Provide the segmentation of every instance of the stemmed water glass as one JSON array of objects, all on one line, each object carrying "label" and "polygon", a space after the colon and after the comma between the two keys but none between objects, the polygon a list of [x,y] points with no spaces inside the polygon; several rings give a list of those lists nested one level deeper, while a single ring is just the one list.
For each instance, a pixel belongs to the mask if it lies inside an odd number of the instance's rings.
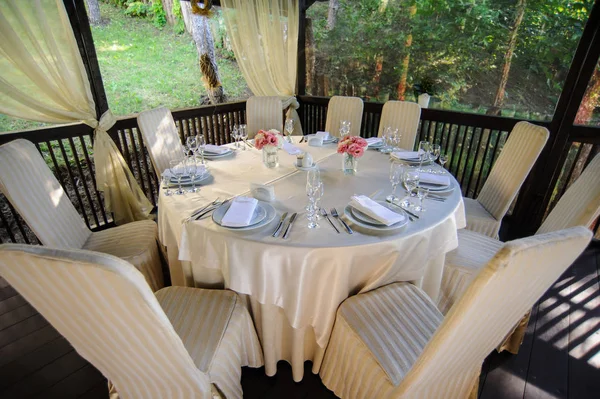
[{"label": "stemmed water glass", "polygon": [[320,177],[320,172],[318,168],[315,168],[308,171],[307,176],[306,191],[309,201],[307,209],[307,217],[309,221],[308,227],[312,229],[318,227],[317,218],[318,209],[317,206],[318,201],[321,199],[323,192],[323,184]]},{"label": "stemmed water glass", "polygon": [[[441,150],[441,146],[438,144],[432,144],[430,147],[430,152],[429,156],[431,163],[435,163],[438,158],[439,158]],[[429,173],[435,173],[434,169],[430,167],[428,170]]]},{"label": "stemmed water glass", "polygon": [[351,125],[351,122],[346,120],[341,120],[340,123],[340,137],[343,137],[349,134]]},{"label": "stemmed water glass", "polygon": [[389,179],[392,186],[392,194],[385,199],[391,203],[395,203],[398,198],[396,195],[396,191],[398,184],[402,183],[404,171],[404,165],[397,163],[393,162],[390,166],[390,170]]},{"label": "stemmed water glass", "polygon": [[169,163],[170,166],[169,169],[172,176],[177,178],[178,188],[175,192],[176,195],[180,195],[184,194],[181,184],[181,180],[186,171],[186,163],[181,160],[171,160]]},{"label": "stemmed water glass", "polygon": [[393,152],[394,151],[398,151],[400,150],[401,136],[402,138],[401,134],[397,128],[392,130]]},{"label": "stemmed water glass", "polygon": [[234,139],[236,148],[239,149],[239,147],[238,138],[240,137],[239,130],[237,125],[234,125],[232,128],[231,133],[231,137]]},{"label": "stemmed water glass", "polygon": [[408,194],[402,201],[401,204],[402,207],[410,207],[411,203],[410,201],[410,197],[413,196],[413,191],[418,187],[420,179],[420,174],[418,170],[412,167],[405,168],[405,170],[403,178],[403,182]]},{"label": "stemmed water glass", "polygon": [[425,212],[425,208],[423,206],[423,200],[428,197],[429,192],[429,188],[419,186],[417,189],[417,193],[416,193],[419,200],[419,204],[413,209],[418,212]]},{"label": "stemmed water glass", "polygon": [[[448,157],[447,154],[440,154],[439,159],[440,164],[444,169],[444,164],[448,161]],[[443,174],[443,169],[442,172]]]},{"label": "stemmed water glass", "polygon": [[383,131],[382,134],[382,139],[383,143],[382,147],[380,151],[386,153],[390,152],[392,149],[392,144],[393,136],[392,129],[390,126],[386,126]]},{"label": "stemmed water glass", "polygon": [[201,164],[208,168],[208,166],[205,161],[204,155],[206,144],[205,136],[201,134],[199,134],[195,136],[196,147],[196,151],[199,152],[201,159]]},{"label": "stemmed water glass", "polygon": [[291,137],[292,134],[294,129],[294,123],[293,119],[286,119],[285,124],[285,130],[287,134],[287,140],[289,143],[293,143],[293,141]]},{"label": "stemmed water glass", "polygon": [[199,190],[196,186],[196,178],[198,175],[199,168],[198,167],[196,157],[195,155],[192,155],[185,160],[187,171],[192,181],[192,188],[188,189],[187,192],[190,193],[195,193],[199,191]]},{"label": "stemmed water glass", "polygon": [[168,173],[164,173],[161,175],[162,185],[163,183],[164,195],[166,196],[170,196],[173,194],[172,193],[169,187],[171,178],[171,175]]},{"label": "stemmed water glass", "polygon": [[419,172],[423,171],[422,166],[424,161],[429,159],[430,145],[431,144],[427,141],[420,141],[419,144],[418,148],[419,164]]},{"label": "stemmed water glass", "polygon": [[197,140],[195,135],[191,135],[193,136],[188,136],[186,139],[186,144],[188,149],[188,153],[185,155],[189,155],[189,151],[190,151],[194,154],[196,153],[198,149],[198,145]]}]

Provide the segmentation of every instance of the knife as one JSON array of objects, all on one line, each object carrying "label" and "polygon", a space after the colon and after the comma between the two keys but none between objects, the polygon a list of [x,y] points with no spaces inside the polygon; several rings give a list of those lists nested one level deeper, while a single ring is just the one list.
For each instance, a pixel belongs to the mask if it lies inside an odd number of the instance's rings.
[{"label": "knife", "polygon": [[410,217],[415,217],[413,218],[419,219],[419,216],[411,212],[399,205],[393,202],[388,199],[386,199],[386,203],[387,202],[405,211]]},{"label": "knife", "polygon": [[287,238],[293,223],[295,220],[297,216],[297,213],[293,213],[288,224],[283,236],[283,240]]},{"label": "knife", "polygon": [[276,230],[273,232],[272,237],[278,237],[281,229],[286,218],[288,214],[288,212],[285,212],[281,217],[278,225],[277,226]]}]

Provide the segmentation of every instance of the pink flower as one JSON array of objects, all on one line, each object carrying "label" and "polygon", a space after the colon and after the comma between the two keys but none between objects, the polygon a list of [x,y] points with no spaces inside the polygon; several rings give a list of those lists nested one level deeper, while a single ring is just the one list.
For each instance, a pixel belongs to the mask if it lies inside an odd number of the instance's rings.
[{"label": "pink flower", "polygon": [[359,145],[354,143],[349,146],[347,152],[351,155],[357,158],[362,156],[364,152],[364,149]]},{"label": "pink flower", "polygon": [[348,150],[348,144],[347,144],[343,141],[339,143],[338,147],[337,152],[341,154],[347,152]]},{"label": "pink flower", "polygon": [[267,137],[267,144],[276,146],[278,142],[277,136],[274,134],[269,134]]}]

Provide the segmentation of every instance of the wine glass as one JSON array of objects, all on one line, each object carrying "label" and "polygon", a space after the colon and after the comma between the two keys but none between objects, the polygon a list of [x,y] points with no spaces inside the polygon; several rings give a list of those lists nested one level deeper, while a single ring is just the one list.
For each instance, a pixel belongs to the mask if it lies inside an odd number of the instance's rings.
[{"label": "wine glass", "polygon": [[201,164],[206,166],[204,167],[208,169],[208,165],[206,164],[204,156],[206,144],[205,136],[203,134],[199,134],[195,136],[195,138],[197,151],[200,153],[201,160]]},{"label": "wine glass", "polygon": [[240,125],[240,127],[238,130],[238,135],[243,144],[242,146],[243,150],[246,150],[248,134],[247,132],[246,125]]},{"label": "wine glass", "polygon": [[401,136],[398,129],[394,129],[392,132],[393,142],[394,143],[393,147],[393,151],[398,151],[400,150]]},{"label": "wine glass", "polygon": [[340,136],[341,138],[349,134],[350,130],[351,122],[346,120],[341,120],[340,123]]},{"label": "wine glass", "polygon": [[294,123],[293,119],[289,119],[288,117],[285,122],[285,130],[287,134],[287,139],[289,143],[293,143],[293,141],[291,137],[292,134],[294,129]]},{"label": "wine glass", "polygon": [[419,204],[413,209],[418,212],[425,212],[425,208],[423,206],[423,200],[428,196],[429,192],[429,188],[428,188],[420,186],[417,189],[417,193],[416,193],[419,200]]},{"label": "wine glass", "polygon": [[169,168],[171,175],[177,179],[178,184],[178,188],[175,192],[176,195],[180,195],[184,194],[181,184],[181,180],[185,172],[186,167],[185,166],[185,162],[182,162],[182,160],[171,160],[169,163],[170,167]]},{"label": "wine glass", "polygon": [[162,184],[163,184],[164,194],[166,196],[170,196],[173,194],[172,193],[169,187],[171,176],[171,175],[167,173],[163,173],[161,176]]},{"label": "wine glass", "polygon": [[231,131],[231,136],[234,140],[236,149],[237,148],[239,148],[238,140],[239,136],[239,132],[238,127],[237,125],[234,125]]},{"label": "wine glass", "polygon": [[410,201],[410,197],[413,196],[413,191],[418,187],[420,179],[420,174],[418,170],[412,167],[410,167],[405,170],[403,178],[403,182],[408,194],[402,201],[401,204],[402,207],[410,207],[411,203]]},{"label": "wine glass", "polygon": [[429,159],[430,143],[427,141],[420,141],[419,144],[418,148],[419,162],[419,171],[423,171],[422,166],[424,161],[428,159]]},{"label": "wine glass", "polygon": [[[447,154],[440,154],[439,159],[440,164],[444,169],[444,164],[448,161],[448,157]],[[443,171],[442,172],[443,174]]]},{"label": "wine glass", "polygon": [[196,186],[196,178],[198,174],[199,169],[196,161],[196,157],[197,156],[193,155],[186,159],[187,172],[189,175],[192,181],[192,188],[188,189],[187,193],[195,193],[199,191],[199,190]]},{"label": "wine glass", "polygon": [[[430,147],[430,159],[434,164],[439,157],[441,152],[441,146],[438,144],[432,144]],[[434,169],[430,167],[427,172],[434,173],[435,171]]]},{"label": "wine glass", "polygon": [[387,152],[391,151],[391,142],[393,137],[392,133],[392,129],[390,126],[386,126],[383,131],[382,134],[382,138],[383,144],[381,150],[381,152],[387,153]]},{"label": "wine glass", "polygon": [[397,163],[393,162],[390,166],[389,180],[392,185],[392,194],[385,199],[391,203],[395,203],[398,198],[396,195],[396,191],[398,184],[402,183],[404,171],[404,165]]},{"label": "wine glass", "polygon": [[[197,152],[198,148],[197,139],[196,141],[196,136],[188,136],[186,139],[186,144],[188,149],[194,154]],[[189,155],[189,153],[185,155]]]}]

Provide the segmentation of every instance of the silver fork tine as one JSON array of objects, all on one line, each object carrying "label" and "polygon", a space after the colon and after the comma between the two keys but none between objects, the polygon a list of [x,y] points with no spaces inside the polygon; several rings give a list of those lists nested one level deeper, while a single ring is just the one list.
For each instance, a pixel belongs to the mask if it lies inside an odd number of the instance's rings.
[{"label": "silver fork tine", "polygon": [[348,226],[344,220],[340,218],[336,209],[335,208],[331,208],[330,213],[331,211],[332,216],[336,219],[344,226],[346,230],[349,234],[353,234],[353,230]]}]

